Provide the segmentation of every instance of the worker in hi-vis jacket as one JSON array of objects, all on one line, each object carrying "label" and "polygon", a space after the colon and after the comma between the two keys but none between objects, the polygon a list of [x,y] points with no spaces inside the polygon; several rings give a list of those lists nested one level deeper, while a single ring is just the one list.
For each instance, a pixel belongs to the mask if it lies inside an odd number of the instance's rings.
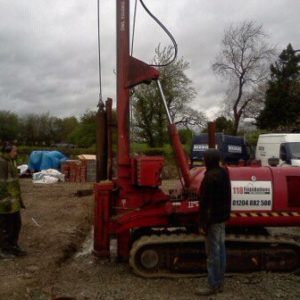
[{"label": "worker in hi-vis jacket", "polygon": [[18,243],[19,235],[21,228],[21,217],[20,210],[25,207],[22,200],[17,168],[15,164],[15,160],[17,155],[17,146],[9,142],[5,142],[1,150],[0,159],[0,257],[5,258],[12,258],[18,256],[23,256],[27,253],[19,247]]}]

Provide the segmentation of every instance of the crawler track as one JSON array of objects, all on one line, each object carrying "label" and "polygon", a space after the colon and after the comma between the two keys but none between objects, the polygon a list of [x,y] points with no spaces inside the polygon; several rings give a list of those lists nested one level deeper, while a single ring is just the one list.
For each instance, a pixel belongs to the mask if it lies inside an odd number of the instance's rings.
[{"label": "crawler track", "polygon": [[[143,277],[174,277],[197,276],[202,272],[206,272],[206,259],[204,243],[204,237],[196,234],[164,234],[160,235],[143,236],[133,244],[130,254],[130,265],[136,274]],[[226,236],[227,258],[227,271],[232,272],[245,272],[262,270],[275,271],[289,271],[300,267],[300,244],[292,239],[283,238],[261,235],[239,235],[231,234]]]}]

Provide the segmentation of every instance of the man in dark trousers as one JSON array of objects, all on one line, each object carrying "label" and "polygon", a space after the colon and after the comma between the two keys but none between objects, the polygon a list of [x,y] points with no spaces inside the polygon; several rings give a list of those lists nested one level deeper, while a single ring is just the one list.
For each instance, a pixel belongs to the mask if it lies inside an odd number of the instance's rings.
[{"label": "man in dark trousers", "polygon": [[208,282],[208,288],[200,289],[196,294],[205,295],[211,295],[223,291],[224,281],[224,276],[226,265],[225,238],[225,222],[230,218],[231,196],[231,189],[229,176],[227,170],[220,166],[220,152],[215,149],[208,149],[204,154],[204,159],[206,170],[200,189],[199,199],[200,209],[200,230],[205,236],[205,243],[207,258]]},{"label": "man in dark trousers", "polygon": [[17,256],[23,256],[27,253],[19,247],[18,240],[21,227],[21,219],[20,208],[25,208],[21,196],[20,186],[18,178],[18,171],[15,164],[15,159],[17,155],[17,147],[9,142],[5,142],[2,148],[0,156],[0,249],[0,257],[5,258],[11,258]]}]

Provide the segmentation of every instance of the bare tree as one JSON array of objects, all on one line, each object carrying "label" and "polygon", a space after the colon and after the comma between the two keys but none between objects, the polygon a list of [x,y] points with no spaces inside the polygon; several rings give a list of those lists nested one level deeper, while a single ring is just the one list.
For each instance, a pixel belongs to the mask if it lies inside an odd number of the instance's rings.
[{"label": "bare tree", "polygon": [[198,129],[198,131],[203,128],[207,125],[208,120],[206,116],[203,112],[195,110],[190,107],[186,106],[176,115],[175,122],[179,127],[189,129]]},{"label": "bare tree", "polygon": [[262,28],[262,25],[258,25],[252,21],[246,21],[237,25],[231,25],[225,30],[221,52],[217,57],[212,66],[213,70],[218,74],[229,81],[229,87],[227,95],[226,104],[230,106],[234,124],[234,134],[237,133],[240,120],[242,116],[246,114],[248,107],[253,111],[253,106],[257,98],[257,93],[254,91],[265,82],[269,75],[269,68],[270,62],[275,53],[274,48],[270,47],[265,41],[267,37]]}]

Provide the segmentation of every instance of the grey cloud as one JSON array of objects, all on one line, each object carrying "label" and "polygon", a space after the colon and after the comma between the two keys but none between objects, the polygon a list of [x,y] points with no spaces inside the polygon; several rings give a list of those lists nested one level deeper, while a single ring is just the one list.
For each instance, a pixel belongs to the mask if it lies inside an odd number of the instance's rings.
[{"label": "grey cloud", "polygon": [[[1,17],[0,25],[0,109],[10,110],[19,113],[36,112],[40,113],[45,112],[58,116],[80,115],[89,109],[96,109],[99,93],[97,39],[97,1],[45,0],[23,2],[14,0],[0,2]],[[298,14],[300,10],[300,2],[296,0],[269,1],[265,0],[248,0],[244,1],[234,0],[225,1],[221,0],[208,1],[204,0],[144,0],[151,10],[173,34],[178,43],[179,51],[178,55],[190,63],[189,75],[197,92],[197,96],[194,102],[194,108],[211,111],[222,104],[226,89],[226,84],[212,73],[211,64],[218,53],[224,29],[231,22],[238,22],[248,19],[253,19],[262,24],[265,30],[270,36],[270,41],[281,51],[289,42],[300,49],[299,38]],[[113,71],[116,67],[115,51],[115,1],[111,0],[100,0],[101,18],[102,96],[115,98],[115,75]],[[160,43],[163,47],[169,45],[170,41],[157,25],[145,13],[139,5],[134,48],[134,56],[147,62],[152,60],[156,46]],[[131,1],[132,9],[135,1]]]}]

